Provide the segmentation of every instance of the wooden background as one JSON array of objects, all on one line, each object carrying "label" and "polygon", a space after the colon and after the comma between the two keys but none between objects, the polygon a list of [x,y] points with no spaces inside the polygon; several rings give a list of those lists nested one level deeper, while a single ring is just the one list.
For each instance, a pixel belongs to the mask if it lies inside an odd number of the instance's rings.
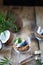
[{"label": "wooden background", "polygon": [[[20,16],[23,22],[23,28],[28,26],[29,29],[34,30],[35,26],[34,15],[33,16],[34,12],[34,9],[33,11],[34,7],[22,7],[10,6],[2,6],[1,4],[0,8],[0,12],[1,11],[7,12],[8,9],[12,9],[12,11],[16,14]],[[42,27],[43,29],[43,7],[35,7],[36,15],[36,21],[37,25]],[[41,44],[40,42],[40,46],[42,53],[42,58],[43,56],[43,41]],[[1,0],[0,0],[1,2],[0,3],[3,1]],[[27,63],[26,65],[28,65]],[[26,32],[27,32],[27,31],[26,30]]]}]

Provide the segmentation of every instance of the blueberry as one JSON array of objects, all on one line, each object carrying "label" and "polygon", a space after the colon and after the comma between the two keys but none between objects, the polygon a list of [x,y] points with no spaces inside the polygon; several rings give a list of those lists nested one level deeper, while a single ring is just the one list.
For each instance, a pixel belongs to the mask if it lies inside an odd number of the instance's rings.
[{"label": "blueberry", "polygon": [[26,46],[28,44],[25,40],[25,42],[24,42],[19,46]]},{"label": "blueberry", "polygon": [[40,34],[43,35],[43,33]]}]

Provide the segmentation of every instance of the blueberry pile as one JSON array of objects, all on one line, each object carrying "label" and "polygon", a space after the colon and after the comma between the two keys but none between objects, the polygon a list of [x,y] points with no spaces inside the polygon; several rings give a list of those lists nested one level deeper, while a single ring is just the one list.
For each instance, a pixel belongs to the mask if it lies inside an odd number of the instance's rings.
[{"label": "blueberry pile", "polygon": [[20,46],[25,46],[29,43],[25,41],[23,42],[22,43]]}]

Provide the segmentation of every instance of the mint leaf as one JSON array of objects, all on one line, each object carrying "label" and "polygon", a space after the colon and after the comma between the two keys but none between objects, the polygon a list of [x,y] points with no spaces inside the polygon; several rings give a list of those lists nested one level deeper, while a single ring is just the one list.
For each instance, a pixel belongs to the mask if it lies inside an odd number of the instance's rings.
[{"label": "mint leaf", "polygon": [[21,43],[22,42],[21,38],[18,38],[18,43]]}]

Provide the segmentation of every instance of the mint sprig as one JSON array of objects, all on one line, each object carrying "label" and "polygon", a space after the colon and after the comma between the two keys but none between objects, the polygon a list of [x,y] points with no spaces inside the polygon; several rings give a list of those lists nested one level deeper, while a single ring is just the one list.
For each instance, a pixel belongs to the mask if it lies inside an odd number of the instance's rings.
[{"label": "mint sprig", "polygon": [[21,43],[22,42],[21,38],[18,38],[18,43]]},{"label": "mint sprig", "polygon": [[[18,44],[22,42],[22,39],[20,38],[17,39],[16,40],[15,38],[14,43]],[[15,42],[18,41],[17,43]]]}]

